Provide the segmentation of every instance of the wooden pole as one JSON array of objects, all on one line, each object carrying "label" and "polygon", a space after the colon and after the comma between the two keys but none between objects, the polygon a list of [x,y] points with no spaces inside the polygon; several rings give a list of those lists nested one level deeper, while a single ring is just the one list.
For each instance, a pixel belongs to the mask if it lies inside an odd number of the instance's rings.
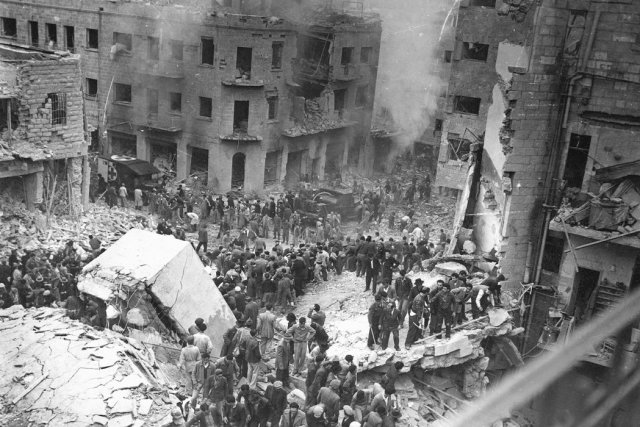
[{"label": "wooden pole", "polygon": [[47,373],[39,378],[39,379],[35,380],[28,388],[15,398],[13,399],[12,404],[14,405],[18,402],[33,390],[43,381],[47,378],[48,378],[49,374]]},{"label": "wooden pole", "polygon": [[565,237],[566,237],[570,252],[572,253],[574,259],[575,265],[575,272],[578,273],[579,271],[577,255],[576,254],[574,248],[567,230],[567,227],[565,221],[561,217],[561,220]]},{"label": "wooden pole", "polygon": [[[576,251],[580,249],[592,246],[609,241],[610,241],[623,237],[629,236],[637,233],[640,232],[640,229],[639,229],[629,232],[625,233],[600,240],[588,243],[574,248]],[[565,250],[564,253],[566,253],[570,252],[570,250]]]}]

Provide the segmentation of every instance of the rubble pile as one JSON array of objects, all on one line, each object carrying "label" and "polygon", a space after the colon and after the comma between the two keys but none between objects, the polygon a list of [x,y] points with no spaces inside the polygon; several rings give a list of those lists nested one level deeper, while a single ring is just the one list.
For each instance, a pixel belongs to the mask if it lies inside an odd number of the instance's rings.
[{"label": "rubble pile", "polygon": [[576,207],[572,206],[568,199],[565,199],[554,220],[574,226],[584,226],[597,230],[624,233],[634,232],[640,230],[640,190],[635,181],[628,178],[616,185],[608,183],[603,184],[598,195],[589,194],[590,199]]},{"label": "rubble pile", "polygon": [[295,137],[323,132],[327,130],[341,128],[349,125],[349,123],[336,115],[330,116],[326,113],[326,109],[322,107],[321,103],[319,99],[306,99],[304,106],[304,117],[302,121],[296,121],[296,125],[283,131],[284,135],[291,137]]},{"label": "rubble pile", "polygon": [[168,413],[179,400],[167,391],[170,387],[151,349],[135,340],[107,330],[99,331],[67,317],[64,310],[43,307],[28,309],[16,305],[0,312],[0,344],[7,363],[0,364],[0,425],[57,425],[76,426],[101,425],[110,427],[123,426],[161,425],[171,419]]},{"label": "rubble pile", "polygon": [[[319,285],[298,299],[297,315],[306,316],[309,309],[314,303],[318,303],[328,318],[325,328],[332,344],[327,353],[329,357],[342,357],[346,354],[351,354],[361,370],[369,370],[388,366],[397,361],[402,361],[406,366],[417,365],[424,369],[435,369],[458,365],[476,359],[484,357],[484,352],[480,344],[482,340],[490,336],[503,336],[509,334],[514,328],[507,311],[499,309],[494,311],[498,314],[492,316],[491,322],[487,319],[473,323],[453,333],[451,339],[439,339],[428,337],[417,342],[410,349],[395,353],[392,343],[386,350],[371,350],[366,346],[369,329],[367,318],[368,309],[373,301],[369,292],[361,292],[364,288],[364,278],[356,278],[354,273],[346,272],[332,280]],[[435,285],[437,273],[422,273],[411,278],[424,277]],[[406,327],[400,330],[400,343],[403,348],[407,331]]]},{"label": "rubble pile", "polygon": [[109,209],[105,204],[91,204],[89,211],[79,218],[60,216],[51,216],[49,227],[45,215],[39,211],[29,212],[21,205],[10,200],[2,200],[0,214],[0,238],[4,243],[4,249],[14,249],[31,250],[42,249],[50,251],[59,250],[69,239],[87,243],[91,234],[107,246],[116,241],[123,235],[132,228],[144,229],[155,227],[154,221],[147,213],[118,208]]}]

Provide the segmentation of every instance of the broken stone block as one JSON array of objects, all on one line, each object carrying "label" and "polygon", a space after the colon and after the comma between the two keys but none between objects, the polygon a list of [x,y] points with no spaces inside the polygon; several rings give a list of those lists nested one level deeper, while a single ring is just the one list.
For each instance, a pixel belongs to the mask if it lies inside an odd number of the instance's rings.
[{"label": "broken stone block", "polygon": [[143,384],[143,382],[142,378],[137,375],[133,374],[126,377],[121,381],[120,382],[115,384],[115,389],[129,389],[136,388]]},{"label": "broken stone block", "polygon": [[139,402],[138,411],[138,413],[143,416],[148,414],[150,411],[153,404],[153,400],[151,399],[144,399]]},{"label": "broken stone block", "polygon": [[114,405],[111,409],[111,414],[128,413],[129,413],[133,412],[133,408],[134,402],[132,399],[118,399]]},{"label": "broken stone block", "polygon": [[133,418],[131,414],[127,414],[125,415],[118,416],[110,419],[109,420],[107,424],[107,427],[128,427],[132,426],[134,422]]},{"label": "broken stone block", "polygon": [[92,417],[92,422],[99,425],[106,426],[109,420],[106,416],[96,415]]}]

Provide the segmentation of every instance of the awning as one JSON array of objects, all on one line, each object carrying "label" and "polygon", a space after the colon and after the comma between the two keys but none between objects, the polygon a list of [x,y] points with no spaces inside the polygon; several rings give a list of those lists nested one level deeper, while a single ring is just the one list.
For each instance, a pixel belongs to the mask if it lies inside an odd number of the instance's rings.
[{"label": "awning", "polygon": [[157,174],[161,172],[158,169],[150,163],[146,161],[131,157],[127,156],[114,155],[110,157],[102,157],[109,161],[123,166],[129,169],[135,174],[139,176],[143,176]]}]

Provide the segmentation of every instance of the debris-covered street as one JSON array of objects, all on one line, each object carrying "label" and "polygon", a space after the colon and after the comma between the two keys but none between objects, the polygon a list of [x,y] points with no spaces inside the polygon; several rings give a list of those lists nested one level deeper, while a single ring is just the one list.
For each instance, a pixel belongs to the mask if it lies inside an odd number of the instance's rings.
[{"label": "debris-covered street", "polygon": [[640,2],[628,0],[277,0],[35,0],[0,4],[0,426],[15,427],[632,427],[640,417],[640,150],[637,143],[640,120]]}]

